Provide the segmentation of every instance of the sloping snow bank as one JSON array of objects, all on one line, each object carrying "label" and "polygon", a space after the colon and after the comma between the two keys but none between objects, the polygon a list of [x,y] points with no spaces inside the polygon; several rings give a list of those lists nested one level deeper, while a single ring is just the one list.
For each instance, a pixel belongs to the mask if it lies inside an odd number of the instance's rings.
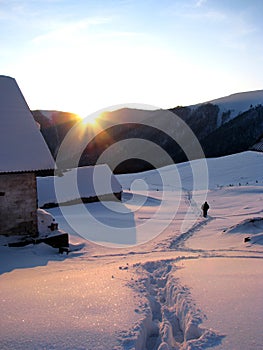
[{"label": "sloping snow bank", "polygon": [[252,218],[246,219],[235,225],[226,230],[225,230],[224,234],[229,235],[229,234],[233,234],[244,235],[246,242],[248,242],[253,245],[263,245],[263,217],[254,217]]},{"label": "sloping snow bank", "polygon": [[[211,189],[219,188],[225,186],[242,186],[253,185],[262,186],[263,184],[262,166],[263,160],[263,153],[252,151],[248,151],[237,154],[216,158],[210,158],[205,160],[197,160],[168,166],[158,169],[136,174],[118,175],[116,176],[124,189],[128,189],[137,190],[136,186],[137,184],[142,185],[138,180],[139,179],[148,185],[148,189],[157,190],[173,191],[182,188],[189,190],[193,190],[193,169],[197,169],[202,175],[203,168],[207,166],[209,177],[209,181],[208,188]],[[195,190],[205,189],[207,184],[203,181],[199,181],[199,183],[195,183],[194,186]]]},{"label": "sloping snow bank", "polygon": [[239,223],[231,227],[228,230],[224,231],[228,234],[235,233],[254,234],[257,234],[263,232],[263,217],[254,217],[252,218],[251,218],[243,220]]}]

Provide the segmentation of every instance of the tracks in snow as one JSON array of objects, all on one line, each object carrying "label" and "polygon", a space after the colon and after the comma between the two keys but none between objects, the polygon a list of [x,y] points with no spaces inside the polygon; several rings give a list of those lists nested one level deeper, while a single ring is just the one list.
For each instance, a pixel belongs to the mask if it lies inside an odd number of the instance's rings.
[{"label": "tracks in snow", "polygon": [[184,246],[185,241],[191,237],[195,233],[200,230],[213,220],[213,218],[211,217],[207,217],[209,218],[203,220],[196,223],[189,229],[171,241],[169,249],[177,249],[179,248],[182,249]]},{"label": "tracks in snow", "polygon": [[[143,292],[149,302],[148,309],[150,312],[150,321],[147,313],[147,322],[142,323],[143,335],[139,337],[140,342],[136,343],[135,350],[186,350],[203,349],[220,345],[225,335],[218,334],[210,329],[206,329],[201,326],[206,317],[196,306],[192,298],[190,290],[180,282],[176,275],[176,262],[182,259],[193,259],[215,257],[227,257],[231,258],[238,257],[246,257],[245,255],[237,256],[236,252],[244,252],[237,250],[235,251],[231,250],[231,257],[221,253],[229,253],[227,249],[211,250],[194,250],[185,248],[185,242],[196,233],[202,229],[211,222],[215,218],[209,217],[206,219],[197,219],[194,224],[177,237],[171,238],[165,241],[162,249],[167,251],[183,251],[194,254],[191,256],[174,258],[162,260],[145,262],[137,265],[138,271],[141,276],[145,276],[141,283],[145,288],[140,287],[140,292]],[[263,258],[253,252],[253,256],[250,255],[249,258]],[[192,206],[190,193],[185,198]],[[193,210],[193,214],[198,209],[196,205]],[[193,255],[198,252],[200,255]]]},{"label": "tracks in snow", "polygon": [[[204,348],[211,344],[215,345],[220,343],[222,337],[214,332],[200,327],[202,320],[206,317],[196,307],[191,297],[189,289],[181,285],[179,280],[174,275],[176,268],[174,264],[177,260],[167,260],[143,263],[137,266],[141,273],[144,277],[137,287],[144,293],[149,301],[150,315],[150,320],[141,325],[141,333],[138,338],[140,341],[136,344],[135,349],[140,350],[144,349],[151,350],[178,350]],[[141,334],[145,335],[142,338]]]}]

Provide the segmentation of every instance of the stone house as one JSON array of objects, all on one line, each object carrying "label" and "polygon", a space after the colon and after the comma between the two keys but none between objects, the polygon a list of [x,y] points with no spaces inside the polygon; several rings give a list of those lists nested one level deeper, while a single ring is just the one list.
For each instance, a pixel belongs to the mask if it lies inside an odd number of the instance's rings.
[{"label": "stone house", "polygon": [[38,203],[37,200],[37,193],[36,176],[52,175],[55,165],[53,158],[34,120],[30,110],[14,78],[4,76],[0,76],[0,235],[23,235],[35,237],[38,235],[37,212]]}]

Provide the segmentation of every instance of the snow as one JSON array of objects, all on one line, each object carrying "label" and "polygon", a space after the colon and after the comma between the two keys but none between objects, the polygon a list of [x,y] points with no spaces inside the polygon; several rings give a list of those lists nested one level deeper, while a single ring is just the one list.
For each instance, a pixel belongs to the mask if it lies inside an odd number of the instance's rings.
[{"label": "snow", "polygon": [[[115,339],[118,333],[129,327],[131,322],[136,322],[137,316],[133,311],[136,298],[121,278],[125,277],[129,274],[118,269],[117,263],[106,264],[102,262],[98,265],[96,260],[89,263],[87,269],[87,261],[84,260],[75,265],[74,258],[81,259],[73,254],[66,259],[58,256],[52,248],[40,246],[12,250],[12,261],[18,261],[13,266],[14,270],[1,276],[1,283],[0,296],[3,319],[1,323],[1,349],[112,349],[119,344]],[[127,310],[127,298],[129,302],[129,314],[122,310]],[[22,263],[23,260],[31,261],[31,264]],[[112,278],[113,272],[116,277]]]},{"label": "snow", "polygon": [[199,104],[188,106],[194,109],[198,107],[203,104],[210,103],[218,106],[220,111],[218,118],[218,128],[222,123],[222,113],[230,111],[230,115],[225,122],[235,118],[240,114],[248,110],[252,107],[254,107],[260,104],[263,105],[263,90],[257,90],[253,91],[243,92],[233,94],[223,97],[212,100]]},{"label": "snow", "polygon": [[222,258],[198,259],[197,261],[189,260],[178,266],[179,270],[174,275],[180,280],[179,284],[191,285],[191,296],[195,301],[196,305],[205,313],[206,317],[201,327],[216,329],[223,339],[221,344],[216,347],[216,349],[262,349],[262,338],[260,337],[259,330],[263,322],[262,305],[263,272],[261,258],[256,259],[238,258],[232,257],[230,263],[229,258]]},{"label": "snow", "polygon": [[224,97],[209,101],[210,103],[217,104],[222,112],[230,110],[232,113],[232,118],[240,113],[244,112],[250,109],[251,105],[254,107],[258,105],[259,104],[263,104],[263,90],[258,90],[254,91],[244,92],[234,94]]},{"label": "snow", "polygon": [[[262,301],[263,273],[262,265],[263,251],[263,202],[262,153],[246,152],[235,155],[216,159],[208,159],[209,181],[209,191],[201,180],[194,188],[190,163],[185,163],[139,174],[121,175],[117,177],[125,191],[123,203],[93,203],[82,205],[67,206],[66,215],[62,216],[61,208],[49,209],[61,228],[70,233],[70,244],[71,252],[67,255],[59,255],[57,250],[43,244],[18,248],[0,247],[0,301],[2,317],[0,333],[1,349],[104,349],[123,350],[224,349],[262,349],[262,325],[263,305]],[[207,219],[202,217],[200,207],[205,197],[210,206]],[[127,240],[111,239],[114,232],[130,236]],[[174,175],[177,179],[178,173],[182,183],[175,181],[169,187],[169,179]],[[202,169],[203,163],[195,160],[197,168]],[[106,233],[101,232],[103,227],[110,227]],[[250,241],[244,242],[244,237],[251,237]]]},{"label": "snow", "polygon": [[1,130],[0,147],[1,151],[0,156],[0,172],[8,172],[29,171],[54,169],[55,166],[54,161],[41,133],[35,122],[26,102],[15,80],[15,79],[5,76],[0,76],[0,110]]},{"label": "snow", "polygon": [[[218,158],[211,158],[206,162],[199,160],[163,167],[157,172],[153,170],[141,174],[123,175],[119,175],[118,178],[122,185],[123,189],[130,189],[135,190],[141,186],[143,182],[147,184],[148,189],[155,190],[163,190],[168,191],[177,190],[181,188],[190,191],[194,189],[199,190],[214,189],[226,186],[263,185],[263,177],[262,168],[263,154],[258,152],[250,151]],[[194,183],[193,171],[197,172],[199,177]],[[209,181],[208,186],[206,183],[206,169],[209,174]]]},{"label": "snow", "polygon": [[39,208],[37,211],[38,223],[38,231],[40,236],[42,236],[46,235],[46,236],[50,235],[53,231],[51,230],[51,226],[52,222],[54,225],[56,222],[55,218],[49,213],[48,212],[44,210]]}]

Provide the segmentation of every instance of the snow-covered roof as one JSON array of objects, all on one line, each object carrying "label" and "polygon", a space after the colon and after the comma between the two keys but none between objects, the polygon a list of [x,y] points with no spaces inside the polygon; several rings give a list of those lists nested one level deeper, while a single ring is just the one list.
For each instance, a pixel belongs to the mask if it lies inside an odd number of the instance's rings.
[{"label": "snow-covered roof", "polygon": [[52,203],[63,203],[79,199],[101,196],[114,193],[118,193],[122,191],[122,188],[119,182],[106,163],[101,165],[89,166],[72,169],[64,173],[63,176],[50,176],[41,178],[37,178],[38,194],[38,203],[39,207]]},{"label": "snow-covered roof", "polygon": [[17,172],[23,172],[49,170],[54,169],[55,165],[53,158],[43,137],[34,120],[30,110],[15,79],[7,76],[0,76],[0,173]]}]

